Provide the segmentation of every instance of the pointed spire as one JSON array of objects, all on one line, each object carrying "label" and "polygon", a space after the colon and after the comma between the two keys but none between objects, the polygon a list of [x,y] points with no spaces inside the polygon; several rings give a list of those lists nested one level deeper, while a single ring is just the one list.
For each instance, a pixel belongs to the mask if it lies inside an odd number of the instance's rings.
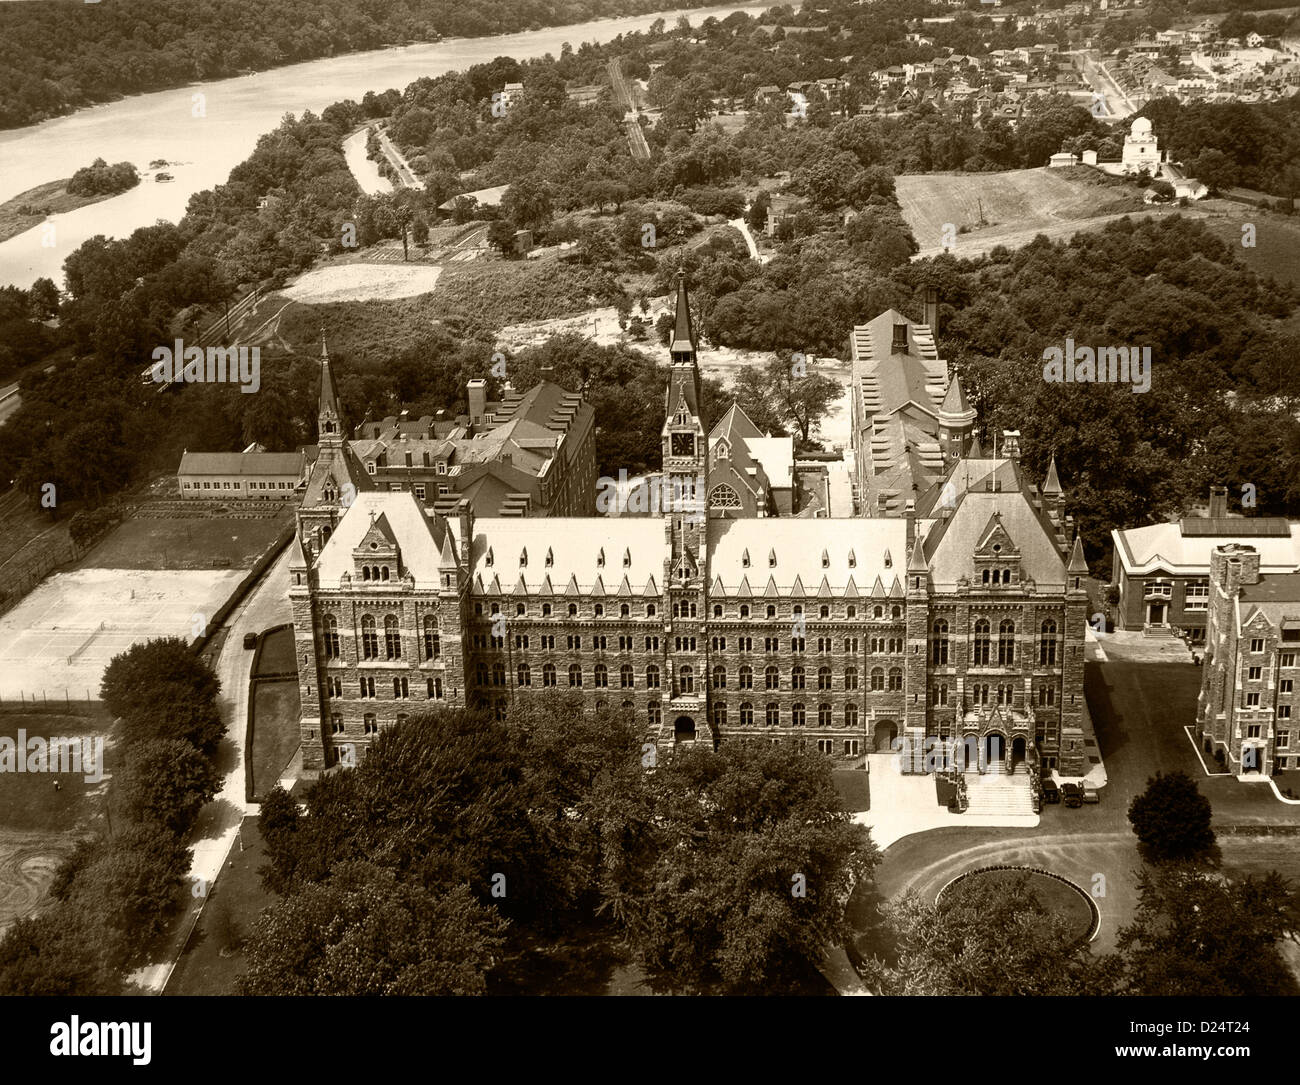
[{"label": "pointed spire", "polygon": [[683,360],[692,360],[695,350],[695,341],[684,272],[679,272],[677,278],[677,294],[674,333],[669,350],[676,362],[679,354],[688,354],[692,357]]},{"label": "pointed spire", "polygon": [[977,435],[972,438],[970,449],[967,458],[970,459],[983,459],[983,452]]},{"label": "pointed spire", "polygon": [[1059,496],[1063,493],[1055,461],[1054,453],[1053,452],[1047,474],[1042,487],[1042,493],[1046,495],[1054,495]]},{"label": "pointed spire", "polygon": [[[341,419],[323,325],[321,331],[321,380],[318,412],[320,424],[320,436],[330,433],[337,436],[341,434]],[[335,429],[328,430],[325,423],[331,419]]]},{"label": "pointed spire", "polygon": [[1088,568],[1080,535],[1076,532],[1071,555],[1067,570],[1071,574],[1088,575]]},{"label": "pointed spire", "polygon": [[963,390],[959,374],[954,375],[948,386],[941,409],[941,414],[953,416],[963,416],[969,413],[973,415]]},{"label": "pointed spire", "polygon": [[907,573],[928,573],[928,566],[925,559],[923,539],[918,535],[915,541],[907,566]]}]

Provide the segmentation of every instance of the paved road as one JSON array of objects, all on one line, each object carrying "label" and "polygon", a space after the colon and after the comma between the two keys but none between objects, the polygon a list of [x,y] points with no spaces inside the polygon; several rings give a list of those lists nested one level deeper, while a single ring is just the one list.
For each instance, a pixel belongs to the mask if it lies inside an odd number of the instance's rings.
[{"label": "paved road", "polygon": [[[258,805],[245,800],[244,744],[248,714],[248,682],[253,652],[242,647],[245,632],[260,632],[290,620],[288,563],[290,551],[288,547],[230,617],[215,666],[221,685],[220,709],[228,730],[219,747],[217,762],[224,776],[219,795],[201,811],[192,839],[193,860],[189,877],[192,904],[180,920],[183,930],[188,933],[222,867],[243,817],[258,812]],[[175,946],[175,957],[150,965],[131,978],[153,993],[163,990],[184,944]]]}]

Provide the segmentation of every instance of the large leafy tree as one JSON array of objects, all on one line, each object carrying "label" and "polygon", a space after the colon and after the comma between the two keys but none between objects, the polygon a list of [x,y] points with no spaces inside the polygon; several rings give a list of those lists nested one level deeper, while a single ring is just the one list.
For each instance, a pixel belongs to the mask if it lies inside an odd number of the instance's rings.
[{"label": "large leafy tree", "polygon": [[116,796],[126,813],[137,822],[159,824],[181,837],[189,830],[202,807],[214,797],[220,782],[220,776],[211,760],[187,741],[179,739],[151,739],[128,747],[126,767],[116,784]]},{"label": "large leafy tree", "polygon": [[1139,884],[1139,905],[1133,922],[1118,933],[1116,953],[1101,961],[1110,993],[1174,996],[1256,996],[1300,994],[1296,981],[1277,949],[1283,937],[1300,927],[1300,903],[1291,888],[1276,872],[1230,881],[1221,875],[1178,864],[1153,871],[1143,870]]},{"label": "large leafy tree", "polygon": [[605,899],[622,924],[652,987],[684,993],[768,993],[781,989],[819,963],[827,947],[849,936],[844,904],[857,881],[867,876],[879,857],[866,829],[853,823],[843,810],[826,759],[786,747],[723,745],[718,751],[684,750],[674,756],[611,800],[612,822],[619,832],[609,834]]},{"label": "large leafy tree", "polygon": [[1211,826],[1212,811],[1210,801],[1201,794],[1194,780],[1183,771],[1150,777],[1146,790],[1131,800],[1128,817],[1145,855],[1156,861],[1186,860],[1206,855],[1214,845],[1215,835]]},{"label": "large leafy tree", "polygon": [[936,904],[910,893],[886,908],[886,919],[897,944],[895,959],[888,963],[879,959],[869,962],[863,977],[882,995],[923,995],[1037,996],[1087,993],[1086,951],[1066,918],[1043,907],[1025,877],[1009,883],[967,878],[951,887]]},{"label": "large leafy tree", "polygon": [[221,683],[209,666],[192,651],[182,638],[155,638],[135,645],[112,659],[101,680],[101,696],[111,713],[123,720],[125,738],[129,743],[151,739],[185,739],[211,756],[226,729],[216,702]]}]

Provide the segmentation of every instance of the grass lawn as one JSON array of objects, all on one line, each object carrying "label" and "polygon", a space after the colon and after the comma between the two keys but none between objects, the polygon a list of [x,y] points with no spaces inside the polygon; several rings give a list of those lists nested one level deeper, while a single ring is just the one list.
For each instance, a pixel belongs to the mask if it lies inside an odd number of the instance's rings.
[{"label": "grass lawn", "polygon": [[865,771],[849,769],[832,769],[833,781],[846,810],[852,813],[868,811],[870,807],[869,784],[869,776]]},{"label": "grass lawn", "polygon": [[297,676],[293,628],[285,627],[269,632],[262,640],[254,677],[262,677],[290,674]]},{"label": "grass lawn", "polygon": [[300,697],[296,678],[287,680],[264,680],[254,683],[252,711],[253,715],[253,737],[251,758],[254,801],[261,801],[272,790],[300,744]]},{"label": "grass lawn", "polygon": [[266,861],[265,849],[257,828],[257,817],[243,819],[241,835],[246,849],[241,852],[237,842],[210,893],[199,920],[164,991],[164,995],[233,995],[239,978],[247,968],[243,951],[222,957],[223,940],[217,929],[223,912],[229,917],[238,937],[247,937],[258,914],[279,898],[263,889],[257,871]]},{"label": "grass lawn", "polygon": [[[0,828],[14,830],[39,830],[57,833],[83,826],[100,810],[114,762],[114,751],[106,737],[104,753],[104,780],[97,783],[86,782],[83,774],[59,773],[5,773],[0,791]],[[24,707],[6,705],[0,708],[0,735],[17,740],[19,729],[25,730],[27,738],[108,736],[113,721],[99,702],[70,706],[50,705],[48,709],[29,705]],[[61,787],[56,790],[53,784],[57,780]]]},{"label": "grass lawn", "polygon": [[[1294,256],[1300,248],[1300,218],[1294,218],[1226,201],[1214,200],[1197,205],[1225,213],[1226,217],[1206,220],[1205,224],[1211,233],[1228,244],[1237,258],[1259,274],[1272,276],[1280,282],[1295,285],[1300,283],[1300,264]],[[1255,243],[1253,247],[1242,246],[1242,225],[1251,222],[1255,227]]]},{"label": "grass lawn", "polygon": [[76,567],[83,568],[168,569],[249,568],[292,519],[292,510],[286,507],[278,517],[257,518],[211,517],[152,519],[141,517],[124,522],[88,553]]}]

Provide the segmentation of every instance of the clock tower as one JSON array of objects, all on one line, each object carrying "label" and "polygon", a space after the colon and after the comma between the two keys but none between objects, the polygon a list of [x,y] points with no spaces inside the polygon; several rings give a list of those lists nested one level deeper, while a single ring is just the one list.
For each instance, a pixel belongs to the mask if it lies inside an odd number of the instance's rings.
[{"label": "clock tower", "polygon": [[708,717],[707,685],[708,661],[706,628],[707,606],[707,502],[708,454],[707,431],[701,411],[701,383],[685,278],[679,274],[674,332],[669,347],[671,361],[662,438],[663,470],[661,494],[668,555],[664,579],[666,599],[665,628],[669,702],[663,715],[664,740],[677,744],[700,741],[715,745]]}]

